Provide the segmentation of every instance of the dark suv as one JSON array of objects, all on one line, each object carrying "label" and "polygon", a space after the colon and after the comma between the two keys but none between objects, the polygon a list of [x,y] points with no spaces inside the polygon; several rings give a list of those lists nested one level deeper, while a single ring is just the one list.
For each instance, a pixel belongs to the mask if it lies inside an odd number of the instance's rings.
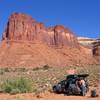
[{"label": "dark suv", "polygon": [[[90,75],[86,74],[83,74],[79,75],[73,74],[75,75],[68,75],[65,80],[60,81],[59,83],[53,86],[53,91],[56,93],[63,93],[68,95],[81,94],[79,95],[85,96],[87,92],[89,89],[88,85],[88,81],[87,81],[86,77]],[[80,85],[80,81],[83,80],[84,81],[84,85]]]}]

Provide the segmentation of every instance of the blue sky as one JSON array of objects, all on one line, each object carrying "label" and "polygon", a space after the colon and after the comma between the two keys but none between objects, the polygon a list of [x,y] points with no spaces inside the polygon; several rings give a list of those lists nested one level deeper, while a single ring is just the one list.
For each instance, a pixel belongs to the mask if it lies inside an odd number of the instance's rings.
[{"label": "blue sky", "polygon": [[38,21],[42,22],[47,26],[53,26],[57,24],[59,24],[63,25],[67,27],[72,31],[78,36],[90,37],[95,38],[100,38],[100,0],[0,0],[0,38],[2,37],[2,33],[3,33],[6,26],[6,24],[10,15],[15,12],[20,12],[25,13],[30,15],[35,19]]}]

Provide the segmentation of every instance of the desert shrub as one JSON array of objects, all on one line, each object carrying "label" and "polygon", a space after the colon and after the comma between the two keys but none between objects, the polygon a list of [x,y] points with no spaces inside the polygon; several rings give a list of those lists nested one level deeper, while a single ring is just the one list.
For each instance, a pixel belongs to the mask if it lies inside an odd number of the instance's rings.
[{"label": "desert shrub", "polygon": [[24,78],[18,78],[20,79],[8,80],[4,81],[2,85],[2,88],[3,92],[14,94],[19,93],[28,93],[33,91],[32,82],[32,80]]},{"label": "desert shrub", "polygon": [[48,70],[50,67],[51,66],[45,65],[43,66],[43,70]]},{"label": "desert shrub", "polygon": [[96,64],[96,66],[100,66],[100,64]]},{"label": "desert shrub", "polygon": [[26,72],[27,70],[27,69],[23,67],[24,68],[16,68],[16,71],[19,72]]},{"label": "desert shrub", "polygon": [[6,72],[10,72],[11,69],[9,68],[1,68],[0,71],[0,75],[2,75]]},{"label": "desert shrub", "polygon": [[36,67],[32,69],[34,71],[43,70],[47,70],[51,67],[47,65],[42,66],[44,67]]},{"label": "desert shrub", "polygon": [[41,70],[41,68],[37,67],[36,67],[31,70],[36,71]]},{"label": "desert shrub", "polygon": [[5,73],[3,69],[0,69],[0,75],[3,75]]},{"label": "desert shrub", "polygon": [[11,69],[9,68],[4,68],[5,73],[6,72],[10,72]]}]

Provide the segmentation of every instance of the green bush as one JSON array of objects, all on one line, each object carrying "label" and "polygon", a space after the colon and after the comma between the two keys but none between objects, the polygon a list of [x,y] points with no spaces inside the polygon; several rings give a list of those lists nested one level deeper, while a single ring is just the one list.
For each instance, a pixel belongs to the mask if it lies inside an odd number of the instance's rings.
[{"label": "green bush", "polygon": [[2,85],[2,88],[3,92],[14,94],[19,93],[28,93],[33,91],[32,84],[32,80],[24,78],[18,78],[20,79],[8,80],[4,81]]}]

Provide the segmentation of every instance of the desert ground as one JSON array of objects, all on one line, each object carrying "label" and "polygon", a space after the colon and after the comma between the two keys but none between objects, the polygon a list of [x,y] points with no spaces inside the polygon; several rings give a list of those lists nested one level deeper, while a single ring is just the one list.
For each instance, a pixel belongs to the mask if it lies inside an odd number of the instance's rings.
[{"label": "desert ground", "polygon": [[[63,0],[61,0],[61,4],[53,0],[52,3],[45,2],[41,3],[37,2],[38,8],[36,5],[32,7],[25,4],[24,6],[18,5],[17,2],[14,2],[15,5],[12,5],[8,3],[3,3],[7,5],[2,7],[2,8],[6,14],[2,15],[1,13],[0,17],[5,19],[0,20],[2,25],[1,29],[2,34],[0,34],[0,71],[0,100],[100,100],[100,39],[99,32],[97,36],[97,27],[92,26],[90,29],[87,26],[89,22],[89,16],[87,16],[87,23],[86,22],[86,17],[80,17],[83,15],[87,15],[88,13],[83,13],[87,11],[92,14],[97,12],[98,9],[94,10],[96,3],[93,3],[93,10],[88,8],[82,9],[84,8],[83,4],[90,5],[91,2],[82,3],[83,8],[80,6],[81,2],[73,5],[72,2],[68,3],[66,2],[67,5],[71,4],[70,8],[66,14],[62,12],[67,10],[66,8],[60,9],[64,7],[62,3]],[[63,94],[58,94],[54,93],[52,87],[56,84],[62,80],[66,79],[66,76],[70,74],[90,74],[87,78],[89,85],[89,90],[86,96],[80,96],[70,95],[70,96]],[[43,14],[50,14],[48,10],[49,5],[51,10],[54,9],[54,13],[51,14],[51,17],[55,20],[53,24],[52,21],[47,15],[48,18],[43,17],[43,22],[41,22],[32,18],[38,16],[37,18],[42,18],[42,8],[45,8]],[[80,82],[78,77],[73,83],[77,86],[75,89],[77,88],[80,89],[82,84],[77,84]],[[96,90],[99,97],[92,98],[91,93],[92,90]],[[71,22],[67,25],[72,26],[71,30],[68,28],[66,26],[65,20],[70,21],[69,15],[71,18]],[[90,26],[97,24],[95,23],[93,24],[95,16],[90,21]],[[78,24],[75,20],[78,13],[80,13],[78,17]],[[72,8],[77,8],[79,6],[79,11],[74,9],[73,9],[74,13],[72,13]],[[35,12],[39,10],[41,13],[35,16]],[[32,14],[32,16],[24,13],[24,12],[28,13],[29,10],[29,14]],[[54,8],[50,6],[51,5],[56,4]],[[76,37],[83,35],[87,37]],[[65,16],[65,19],[59,16]],[[36,6],[36,10],[32,8]],[[82,11],[82,15],[80,12],[80,8]],[[62,23],[58,18],[62,19]],[[65,86],[69,86],[70,82]],[[18,10],[18,7],[21,7],[21,9]],[[5,12],[10,10],[10,13]],[[21,13],[22,9],[25,11]],[[53,17],[52,14],[57,14],[55,15]],[[33,1],[32,4],[36,4]],[[73,18],[75,14],[75,19]],[[26,10],[24,9],[28,8],[28,9]],[[10,15],[9,17],[8,19],[8,15]],[[83,24],[81,23],[79,22],[83,22]],[[82,26],[82,28],[80,27],[78,26]],[[10,6],[11,5],[11,9]],[[75,23],[75,27],[74,26]]]},{"label": "desert ground", "polygon": [[[0,100],[70,100],[68,99],[73,100],[100,100],[100,65],[89,65],[85,67],[74,66],[64,67],[51,67],[46,65],[40,68],[36,67],[38,68],[1,68],[0,71],[0,83],[1,85],[3,81],[9,79],[17,79],[21,77],[24,77],[32,80],[33,87],[34,91],[31,93],[17,93],[15,94],[5,93],[1,91],[0,90]],[[67,71],[71,69],[73,69],[77,72],[76,73],[82,74],[83,73],[88,73],[89,75],[88,79],[89,81],[89,91],[85,97],[79,96],[67,96],[63,94],[56,94],[52,92],[52,86],[61,80],[62,80],[68,75]],[[96,89],[98,94],[99,94],[99,97],[93,98],[90,97],[91,93],[91,90],[95,89]],[[1,90],[1,86],[0,89]]]},{"label": "desert ground", "polygon": [[39,95],[35,96],[32,94],[20,94],[14,95],[4,94],[0,94],[0,100],[100,100],[100,97],[94,98],[92,98],[88,95],[84,97],[80,96],[65,96],[62,94],[46,93],[43,93],[45,94],[41,94],[39,97]]}]

